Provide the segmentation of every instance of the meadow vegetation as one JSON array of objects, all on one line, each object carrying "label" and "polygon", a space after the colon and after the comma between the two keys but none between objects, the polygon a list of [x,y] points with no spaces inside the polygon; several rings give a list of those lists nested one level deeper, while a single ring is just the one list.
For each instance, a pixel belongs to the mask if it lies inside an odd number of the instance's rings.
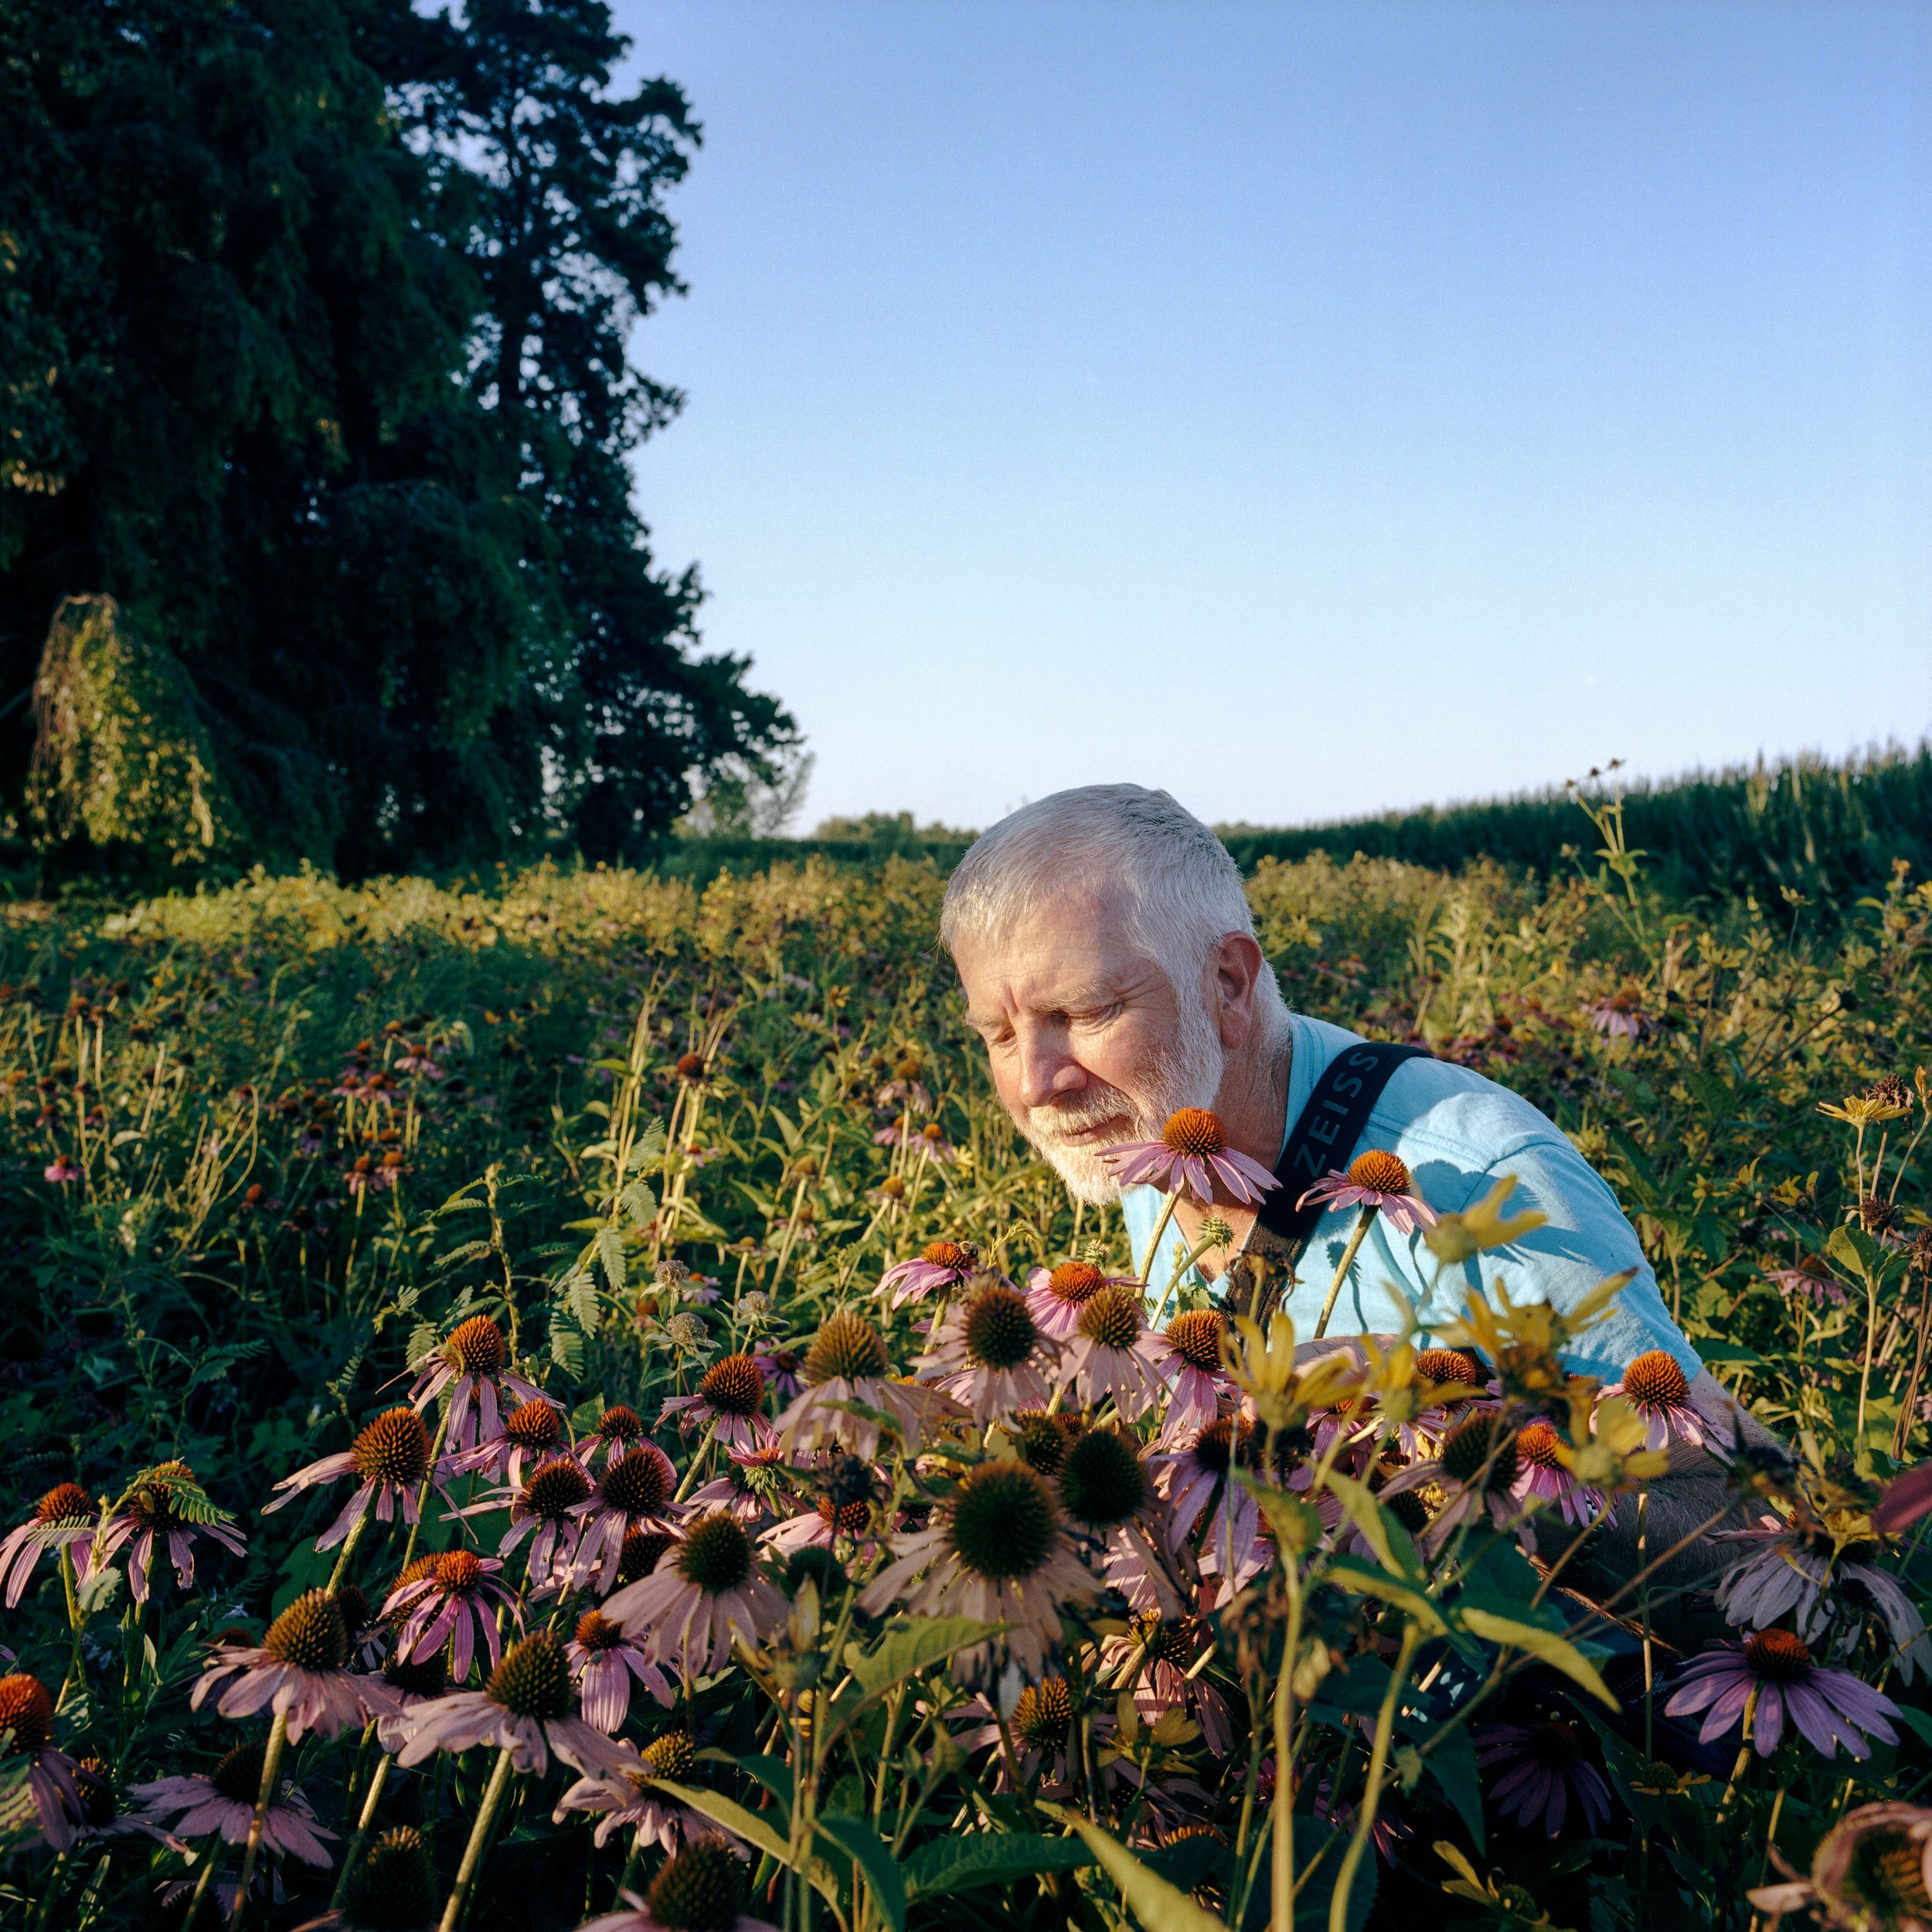
[{"label": "meadow vegetation", "polygon": [[[1617,1188],[1685,1332],[1790,1454],[1733,1453],[1719,1569],[1688,1597],[1656,1561],[1609,1602],[1569,1593],[1563,1570],[1611,1512],[1637,1525],[1683,1414],[1666,1376],[1607,1391],[1563,1372],[1548,1311],[1483,1311],[1433,1348],[1297,1367],[1281,1332],[1144,1293],[1115,1212],[1076,1209],[995,1104],[934,938],[943,879],[928,860],[786,865],[706,883],[600,867],[341,886],[308,872],[124,905],[22,902],[0,913],[1,1240],[9,1268],[1,1351],[1,1819],[10,1923],[532,1927],[930,1926],[1365,1927],[1425,1910],[1447,1924],[1608,1928],[1767,1925],[1779,1908],[1872,1928],[1925,1920],[1932,1571],[1910,1469],[1926,1456],[1931,1248],[1920,1163],[1932,1054],[1932,888],[1902,864],[1855,900],[1741,896],[1693,914],[1654,893],[1609,813],[1597,860],[1556,883],[1488,864],[1442,872],[1387,859],[1261,860],[1251,900],[1292,1005],[1475,1066],[1547,1109]],[[1429,1234],[1442,1265],[1509,1249],[1504,1202]]]}]

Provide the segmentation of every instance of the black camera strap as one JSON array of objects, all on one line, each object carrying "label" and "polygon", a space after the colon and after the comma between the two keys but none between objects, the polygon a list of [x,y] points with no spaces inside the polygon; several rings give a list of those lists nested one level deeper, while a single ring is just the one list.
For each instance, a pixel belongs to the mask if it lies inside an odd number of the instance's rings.
[{"label": "black camera strap", "polygon": [[1303,1208],[1295,1205],[1326,1173],[1347,1167],[1374,1107],[1396,1068],[1409,1059],[1428,1056],[1426,1049],[1413,1045],[1359,1040],[1337,1055],[1321,1075],[1294,1125],[1274,1171],[1281,1186],[1267,1196],[1257,1216],[1260,1224],[1296,1254],[1326,1210],[1320,1202]]}]

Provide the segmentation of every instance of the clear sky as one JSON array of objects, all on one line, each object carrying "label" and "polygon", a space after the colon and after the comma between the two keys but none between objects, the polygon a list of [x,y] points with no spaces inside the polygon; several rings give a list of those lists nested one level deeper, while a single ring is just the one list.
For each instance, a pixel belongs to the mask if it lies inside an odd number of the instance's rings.
[{"label": "clear sky", "polygon": [[679,80],[704,124],[704,147],[673,202],[689,292],[638,329],[633,356],[689,401],[635,466],[660,560],[701,566],[706,643],[756,657],[755,681],[791,704],[818,759],[802,822],[876,808],[977,827],[1060,785],[1117,777],[1166,787],[1206,818],[1282,824],[1545,785],[1618,755],[1645,774],[1924,733],[1932,702],[1932,5],[1240,2],[1021,4],[1019,0],[615,0],[638,70]]}]

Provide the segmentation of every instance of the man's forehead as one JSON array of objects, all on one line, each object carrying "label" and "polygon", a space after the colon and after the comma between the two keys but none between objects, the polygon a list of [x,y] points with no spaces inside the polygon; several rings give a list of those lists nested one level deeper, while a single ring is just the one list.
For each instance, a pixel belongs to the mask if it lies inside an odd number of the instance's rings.
[{"label": "man's forehead", "polygon": [[1070,888],[1002,928],[960,937],[954,949],[963,985],[972,1004],[999,1008],[1070,1005],[1108,996],[1154,970],[1131,944],[1123,910],[1109,894],[1089,888]]}]

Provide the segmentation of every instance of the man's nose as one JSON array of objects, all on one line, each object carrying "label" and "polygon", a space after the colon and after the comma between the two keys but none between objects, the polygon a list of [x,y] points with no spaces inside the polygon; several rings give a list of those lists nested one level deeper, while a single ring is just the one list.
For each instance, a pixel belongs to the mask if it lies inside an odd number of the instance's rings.
[{"label": "man's nose", "polygon": [[1087,1082],[1083,1068],[1066,1052],[1063,1043],[1048,1035],[1022,1038],[1021,1058],[1021,1099],[1028,1108],[1045,1106],[1059,1097],[1081,1090]]}]

